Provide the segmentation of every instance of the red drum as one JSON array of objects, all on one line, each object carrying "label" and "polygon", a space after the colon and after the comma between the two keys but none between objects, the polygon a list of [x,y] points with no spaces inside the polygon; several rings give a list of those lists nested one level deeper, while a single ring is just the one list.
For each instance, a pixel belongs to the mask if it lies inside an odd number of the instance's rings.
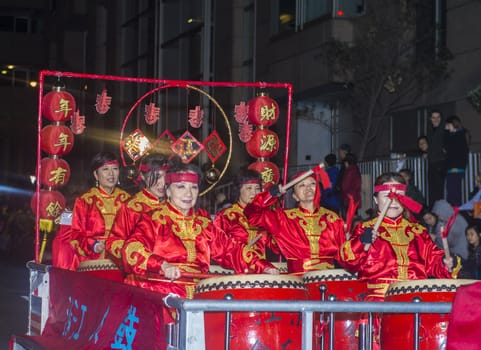
[{"label": "red drum", "polygon": [[122,282],[124,278],[123,277],[123,273],[113,261],[109,259],[97,259],[93,260],[87,260],[80,262],[76,272],[82,272],[87,273],[91,275],[110,280]]},{"label": "red drum", "polygon": [[[323,284],[326,288],[325,301],[332,295],[336,297],[336,301],[363,301],[367,293],[367,284],[358,280],[356,276],[342,269],[330,269],[307,272],[303,274],[303,279],[308,291],[308,300],[322,300],[320,288]],[[361,314],[357,313],[335,313],[334,336],[334,344],[336,350],[341,349],[350,350],[358,349],[358,338],[357,336]],[[329,342],[329,326],[326,315],[323,321],[320,320],[321,314],[315,314],[314,319],[314,348],[319,350],[321,343],[321,335],[324,339],[325,348],[328,348]]]},{"label": "red drum", "polygon": [[[288,313],[284,312],[232,312],[230,330],[230,350],[261,349],[291,349],[296,350],[302,348],[302,314],[297,312]],[[237,275],[204,279],[199,282],[194,295],[194,299],[208,299],[223,300],[226,294],[231,294],[234,300],[306,300],[307,292],[301,278],[293,276],[282,275],[255,274],[257,275]],[[224,343],[225,335],[224,331],[226,319],[225,313],[217,313],[206,312],[204,316],[205,320],[205,329],[206,349],[220,349]]]},{"label": "red drum", "polygon": [[[385,301],[394,302],[412,302],[414,297],[418,297],[424,302],[452,302],[457,288],[462,285],[470,284],[476,282],[476,280],[436,279],[425,279],[391,283],[385,295]],[[413,348],[414,340],[414,314],[390,314],[386,313],[382,315],[381,324],[380,340],[382,349],[396,349]],[[445,349],[447,338],[447,331],[450,314],[428,314],[420,313],[419,346],[419,350]]]}]

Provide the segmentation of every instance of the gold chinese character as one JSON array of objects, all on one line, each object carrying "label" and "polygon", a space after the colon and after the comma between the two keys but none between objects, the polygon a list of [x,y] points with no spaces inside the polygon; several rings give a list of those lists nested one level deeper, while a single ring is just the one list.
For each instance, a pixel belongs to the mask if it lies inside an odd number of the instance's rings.
[{"label": "gold chinese character", "polygon": [[271,168],[265,167],[263,171],[262,170],[261,175],[263,183],[267,184],[268,183],[274,183],[274,176],[273,171]]},{"label": "gold chinese character", "polygon": [[58,138],[59,140],[60,141],[56,144],[53,145],[56,146],[62,146],[64,151],[67,149],[68,145],[72,144],[69,142],[68,141],[68,137],[69,135],[64,133],[60,133]]},{"label": "gold chinese character", "polygon": [[266,105],[261,107],[261,120],[270,120],[275,119],[275,116],[276,108],[274,104],[275,103],[272,103],[270,108]]},{"label": "gold chinese character", "polygon": [[260,143],[261,141],[260,150],[263,151],[267,151],[272,152],[272,151],[277,149],[277,142],[275,137],[271,134],[269,135],[265,135],[261,138]]},{"label": "gold chinese character", "polygon": [[51,177],[47,180],[50,182],[54,182],[56,184],[64,184],[65,182],[65,178],[67,171],[68,170],[61,167],[58,167],[58,168],[51,171],[50,173]]},{"label": "gold chinese character", "polygon": [[53,202],[50,202],[46,208],[46,210],[47,214],[51,217],[56,217],[60,215],[63,209],[59,202],[57,201]]},{"label": "gold chinese character", "polygon": [[69,100],[66,100],[62,98],[59,102],[59,110],[54,111],[57,113],[60,112],[64,113],[64,117],[67,117],[70,110],[71,112],[72,108],[69,108]]}]

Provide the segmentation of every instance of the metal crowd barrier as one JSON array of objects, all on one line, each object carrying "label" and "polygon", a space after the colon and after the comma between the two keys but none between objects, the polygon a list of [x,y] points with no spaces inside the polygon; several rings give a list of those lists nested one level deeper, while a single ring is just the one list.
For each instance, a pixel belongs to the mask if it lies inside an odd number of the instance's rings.
[{"label": "metal crowd barrier", "polygon": [[[414,313],[414,333],[412,349],[419,350],[419,334],[420,314],[427,313],[437,313],[441,314],[450,313],[452,304],[445,302],[422,302],[418,299],[412,302],[358,302],[336,301],[274,301],[240,300],[191,300],[179,298],[174,295],[170,295],[165,298],[166,306],[177,308],[179,316],[178,330],[171,329],[170,344],[167,350],[205,350],[204,312],[226,312],[228,321],[232,312],[259,312],[263,311],[272,312],[302,312],[302,350],[312,350],[313,328],[313,313],[321,312],[328,313],[330,318],[329,327],[330,341],[328,350],[334,350],[333,338],[335,313],[343,312],[358,313],[369,313],[369,322],[365,330],[360,329],[359,340],[360,338],[359,350],[372,350],[372,315],[376,313]],[[229,339],[229,322],[226,322],[226,339]],[[223,350],[229,350],[229,345],[226,341]]]}]

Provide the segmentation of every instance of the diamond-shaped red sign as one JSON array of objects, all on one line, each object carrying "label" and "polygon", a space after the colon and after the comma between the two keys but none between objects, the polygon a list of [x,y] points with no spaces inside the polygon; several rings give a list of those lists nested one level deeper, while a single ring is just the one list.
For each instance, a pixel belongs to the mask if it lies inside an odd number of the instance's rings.
[{"label": "diamond-shaped red sign", "polygon": [[166,130],[153,142],[152,147],[153,151],[162,154],[169,154],[171,158],[173,154],[171,147],[174,142],[175,142],[175,138],[169,130]]},{"label": "diamond-shaped red sign", "polygon": [[122,140],[122,147],[127,153],[132,160],[135,161],[141,157],[153,147],[147,137],[144,135],[140,129],[135,129],[132,133]]},{"label": "diamond-shaped red sign", "polygon": [[176,140],[171,146],[172,151],[180,157],[184,163],[188,163],[204,149],[204,147],[190,132],[186,131],[183,135]]},{"label": "diamond-shaped red sign", "polygon": [[218,131],[214,131],[204,140],[203,144],[204,148],[208,155],[210,159],[213,163],[227,150],[227,148],[217,132]]}]

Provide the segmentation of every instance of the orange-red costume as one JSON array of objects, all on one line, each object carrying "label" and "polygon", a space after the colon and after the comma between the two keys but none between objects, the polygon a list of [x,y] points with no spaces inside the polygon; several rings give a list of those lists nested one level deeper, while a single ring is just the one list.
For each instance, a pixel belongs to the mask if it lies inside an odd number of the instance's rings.
[{"label": "orange-red costume", "polygon": [[[273,252],[277,254],[279,253],[279,249],[276,243],[270,235],[266,232],[250,225],[244,213],[244,207],[239,203],[232,204],[233,205],[218,212],[214,220],[214,224],[218,227],[241,243],[248,244],[251,242],[256,242],[251,245],[251,249],[262,259],[266,259],[266,247],[269,247]],[[250,269],[249,273],[256,272],[255,269]],[[273,264],[267,263],[273,268],[275,268]]]},{"label": "orange-red costume", "polygon": [[322,207],[315,209],[313,213],[302,207],[292,209],[270,208],[277,203],[278,199],[271,196],[270,192],[263,192],[256,195],[252,203],[247,205],[244,212],[250,224],[262,228],[272,234],[278,245],[281,252],[287,260],[288,272],[301,274],[306,271],[335,268],[335,260],[339,261],[339,249],[345,241],[344,223],[338,215],[331,211]]},{"label": "orange-red costume", "polygon": [[443,262],[444,251],[437,248],[423,226],[409,221],[401,215],[397,219],[384,218],[378,230],[380,236],[376,238],[367,251],[360,239],[365,230],[374,226],[377,218],[367,221],[356,226],[350,240],[345,243],[341,250],[341,256],[346,268],[358,273],[359,280],[367,282],[369,294],[365,300],[380,301],[384,299],[384,293],[392,282],[417,279],[425,279],[430,277],[441,278],[455,278],[460,268],[459,262],[451,274]]},{"label": "orange-red costume", "polygon": [[116,215],[109,237],[105,240],[106,250],[109,254],[111,259],[120,267],[122,266],[121,250],[126,239],[133,231],[137,224],[140,220],[143,213],[147,213],[161,206],[161,201],[146,189],[144,188],[122,204]]},{"label": "orange-red costume", "polygon": [[[213,224],[207,212],[203,210],[192,211],[186,216],[168,202],[158,209],[143,215],[133,233],[125,242],[122,252],[125,270],[129,274],[126,279],[127,283],[135,285],[166,294],[172,292],[184,297],[192,297],[195,283],[181,279],[174,282],[166,280],[160,275],[162,263],[167,262],[173,265],[177,265],[182,271],[190,273],[207,273],[212,259],[224,267],[232,269],[237,273],[243,273],[252,268],[259,273],[264,271],[268,266],[258,262],[258,257],[254,255],[249,265],[245,261],[244,254],[252,254],[246,247],[228,236]],[[157,276],[149,279],[148,274]]]},{"label": "orange-red costume", "polygon": [[94,268],[96,270],[103,270],[103,266],[108,270],[114,266],[113,262],[106,261],[108,266],[104,266],[104,262],[100,262],[105,258],[105,251],[96,254],[93,250],[94,244],[98,241],[104,241],[109,235],[116,214],[122,203],[130,197],[127,192],[116,187],[113,192],[109,194],[99,187],[93,187],[76,199],[73,212],[71,231],[71,244],[76,250],[79,257],[80,265],[87,262],[93,262],[97,259],[101,265]]}]

